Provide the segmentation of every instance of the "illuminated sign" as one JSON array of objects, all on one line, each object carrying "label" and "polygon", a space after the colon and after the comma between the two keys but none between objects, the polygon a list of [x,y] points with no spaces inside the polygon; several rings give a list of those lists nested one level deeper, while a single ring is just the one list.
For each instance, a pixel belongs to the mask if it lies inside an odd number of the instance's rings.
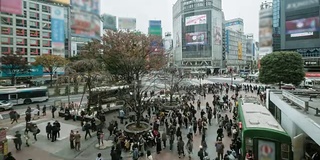
[{"label": "illuminated sign", "polygon": [[206,24],[207,18],[205,14],[203,15],[198,15],[194,16],[186,17],[185,24],[185,26],[197,25],[200,24]]}]

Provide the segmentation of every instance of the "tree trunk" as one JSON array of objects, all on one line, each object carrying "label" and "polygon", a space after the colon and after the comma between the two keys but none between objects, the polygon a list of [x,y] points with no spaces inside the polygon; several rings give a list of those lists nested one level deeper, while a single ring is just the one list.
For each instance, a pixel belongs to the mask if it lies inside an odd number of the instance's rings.
[{"label": "tree trunk", "polygon": [[280,90],[282,85],[280,81],[279,83],[279,88]]},{"label": "tree trunk", "polygon": [[11,85],[14,86],[15,84],[15,76],[14,74],[11,78]]},{"label": "tree trunk", "polygon": [[86,84],[88,88],[88,95],[89,99],[88,97],[88,103],[86,104],[88,104],[87,108],[88,106],[87,110],[90,111],[91,101],[92,97],[90,96],[92,95],[91,88],[92,87],[91,84],[91,78],[92,77],[88,76]]},{"label": "tree trunk", "polygon": [[[136,114],[137,117],[136,122],[136,126],[138,129],[141,125],[140,120],[141,122],[141,113],[142,115],[140,107],[142,106],[138,106]],[[138,103],[138,105],[139,105],[139,104]]]},{"label": "tree trunk", "polygon": [[53,72],[51,70],[50,72],[50,87],[52,87],[53,76]]}]

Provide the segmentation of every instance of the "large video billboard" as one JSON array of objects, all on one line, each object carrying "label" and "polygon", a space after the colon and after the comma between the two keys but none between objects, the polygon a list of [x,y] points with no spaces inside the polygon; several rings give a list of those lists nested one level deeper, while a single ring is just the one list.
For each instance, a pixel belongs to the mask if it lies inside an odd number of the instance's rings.
[{"label": "large video billboard", "polygon": [[23,0],[0,0],[0,12],[8,13],[12,14],[21,15],[23,14]]},{"label": "large video billboard", "polygon": [[290,11],[297,12],[299,10],[303,9],[307,9],[312,7],[320,5],[319,4],[319,0],[286,0],[285,3],[286,1],[285,10],[287,12],[292,12]]},{"label": "large video billboard", "polygon": [[63,4],[70,5],[70,0],[49,0],[49,1]]},{"label": "large video billboard", "polygon": [[119,17],[118,20],[118,28],[121,29],[135,30],[136,28],[136,18],[127,18]]},{"label": "large video billboard", "polygon": [[186,45],[196,45],[201,44],[203,45],[207,43],[207,36],[206,32],[196,32],[194,33],[186,33]]},{"label": "large video billboard", "polygon": [[100,15],[100,0],[71,0],[72,9],[76,11],[81,11],[97,15]]},{"label": "large video billboard", "polygon": [[196,25],[202,24],[206,24],[207,22],[207,18],[206,14],[202,14],[204,15],[198,15],[194,16],[186,17],[185,22],[185,26]]},{"label": "large video billboard", "polygon": [[100,36],[100,19],[99,17],[95,15],[89,14],[82,12],[78,12],[71,15],[71,26],[72,32],[70,33],[74,36],[78,36],[88,38],[99,38]]},{"label": "large video billboard", "polygon": [[292,20],[286,21],[285,25],[286,30],[287,40],[295,40],[308,37],[318,38],[319,36],[320,26],[319,17],[310,17],[308,18],[303,18]]},{"label": "large video billboard", "polygon": [[260,47],[259,54],[264,55],[268,54],[273,52],[272,42],[273,40],[272,36],[273,32],[272,23],[272,8],[268,8],[270,9],[264,9],[260,11],[259,28],[259,43]]},{"label": "large video billboard", "polygon": [[64,56],[65,41],[64,32],[64,9],[63,7],[53,6],[51,10],[51,27],[52,41],[53,55],[59,55]]},{"label": "large video billboard", "polygon": [[104,13],[101,17],[103,22],[103,29],[117,30],[116,21],[116,16],[105,14]]}]

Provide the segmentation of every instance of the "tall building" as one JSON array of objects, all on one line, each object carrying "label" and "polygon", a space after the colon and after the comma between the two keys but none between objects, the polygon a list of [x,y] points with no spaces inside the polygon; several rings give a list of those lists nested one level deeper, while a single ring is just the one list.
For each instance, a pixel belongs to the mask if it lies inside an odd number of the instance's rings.
[{"label": "tall building", "polygon": [[243,21],[240,17],[235,19],[225,21],[224,25],[225,39],[224,37],[225,43],[225,56],[226,64],[227,68],[231,68],[236,72],[240,70],[240,69],[244,69],[247,65],[247,56],[246,52],[247,48],[246,49],[247,42],[247,38],[245,34],[244,36],[243,25]]},{"label": "tall building", "polygon": [[280,23],[281,31],[281,49],[284,50],[295,51],[299,52],[302,56],[304,60],[304,66],[306,71],[306,77],[313,78],[315,79],[320,77],[320,24],[319,20],[320,14],[320,5],[319,0],[306,0],[302,1],[298,0],[283,0],[280,6],[281,14],[281,19]]},{"label": "tall building", "polygon": [[185,0],[178,0],[173,7],[173,34],[174,62],[176,66],[183,69],[186,71],[202,69],[211,69],[217,74],[223,67],[222,40],[222,33],[223,13],[221,9],[221,0],[209,0],[205,1]]},{"label": "tall building", "polygon": [[0,36],[1,42],[1,48],[0,57],[6,54],[15,53],[17,52],[24,57],[30,63],[35,61],[35,57],[40,56],[46,54],[50,54],[59,55],[65,58],[65,39],[68,33],[68,24],[67,20],[68,14],[68,8],[63,6],[52,3],[46,3],[42,1],[24,0],[22,4],[22,10],[21,14],[15,14],[0,12],[0,28],[1,32]]}]

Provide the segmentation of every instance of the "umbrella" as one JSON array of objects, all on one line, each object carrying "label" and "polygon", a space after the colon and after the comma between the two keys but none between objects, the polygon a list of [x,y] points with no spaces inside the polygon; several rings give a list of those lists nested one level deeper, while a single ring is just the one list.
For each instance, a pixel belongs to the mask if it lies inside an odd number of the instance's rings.
[{"label": "umbrella", "polygon": [[6,139],[11,140],[16,139],[16,137],[11,135],[7,135],[6,138]]}]

